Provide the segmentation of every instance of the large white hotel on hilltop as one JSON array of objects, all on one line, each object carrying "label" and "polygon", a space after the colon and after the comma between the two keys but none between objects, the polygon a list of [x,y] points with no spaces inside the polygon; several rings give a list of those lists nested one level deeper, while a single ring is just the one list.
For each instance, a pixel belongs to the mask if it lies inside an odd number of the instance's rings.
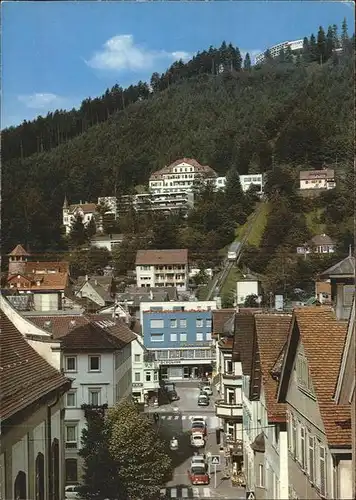
[{"label": "large white hotel on hilltop", "polygon": [[[167,213],[180,210],[186,212],[194,206],[194,188],[197,182],[209,182],[217,189],[224,189],[226,182],[226,177],[220,177],[210,166],[202,165],[194,159],[182,158],[153,173],[149,180],[149,193],[122,196],[119,200],[115,197],[98,197],[98,204],[105,204],[110,212],[119,218],[121,213],[125,211],[130,204],[137,211],[156,211]],[[63,224],[66,230],[66,234],[70,233],[71,225],[77,214],[82,215],[85,225],[89,223],[90,219],[97,214],[97,205],[93,203],[83,203],[69,205],[66,199],[63,208]],[[252,185],[256,186],[258,194],[263,195],[264,174],[251,174],[249,175],[239,175],[242,189],[245,193]]]},{"label": "large white hotel on hilltop", "polygon": [[[290,41],[286,41],[275,45],[265,50],[269,50],[271,57],[275,58],[279,55],[282,50],[286,50],[289,46],[292,52],[300,50],[303,48],[303,39],[299,39],[299,40]],[[261,52],[263,53],[257,54],[255,60],[257,65],[258,64],[263,63],[265,58],[265,52]]]}]

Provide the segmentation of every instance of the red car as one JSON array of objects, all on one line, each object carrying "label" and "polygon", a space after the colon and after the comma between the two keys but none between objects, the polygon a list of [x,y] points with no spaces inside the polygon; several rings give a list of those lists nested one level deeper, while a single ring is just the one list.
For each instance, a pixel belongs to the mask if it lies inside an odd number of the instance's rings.
[{"label": "red car", "polygon": [[206,469],[206,466],[196,465],[198,466],[192,466],[190,470],[188,470],[188,476],[190,481],[192,485],[208,485],[210,481],[210,479]]}]

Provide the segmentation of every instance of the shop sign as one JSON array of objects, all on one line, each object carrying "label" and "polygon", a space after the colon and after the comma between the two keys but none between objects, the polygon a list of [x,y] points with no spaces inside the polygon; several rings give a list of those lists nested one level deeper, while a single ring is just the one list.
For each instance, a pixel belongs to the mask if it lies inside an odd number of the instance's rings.
[{"label": "shop sign", "polygon": [[143,387],[143,383],[132,383],[132,387],[135,388],[139,387]]},{"label": "shop sign", "polygon": [[176,359],[172,358],[168,360],[159,360],[160,364],[181,364],[183,360],[179,359]]}]

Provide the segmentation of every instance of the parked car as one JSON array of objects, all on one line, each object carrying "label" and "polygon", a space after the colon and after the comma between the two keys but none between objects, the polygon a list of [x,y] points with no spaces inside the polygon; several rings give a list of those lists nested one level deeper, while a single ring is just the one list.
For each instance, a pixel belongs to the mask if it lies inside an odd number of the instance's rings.
[{"label": "parked car", "polygon": [[212,392],[211,386],[207,385],[205,385],[201,390],[202,393],[206,393],[208,396],[212,396],[213,394],[213,390]]},{"label": "parked car", "polygon": [[77,485],[69,485],[65,486],[65,500],[79,500],[81,497],[79,493],[79,486]]},{"label": "parked car", "polygon": [[197,466],[192,466],[190,470],[188,470],[188,476],[190,481],[192,485],[208,485],[209,483],[209,476],[207,472],[206,468],[199,465],[195,465]]},{"label": "parked car", "polygon": [[191,428],[191,433],[197,432],[201,432],[205,437],[207,434],[207,428],[204,422],[193,422]]},{"label": "parked car", "polygon": [[200,432],[194,432],[191,436],[190,443],[191,441],[191,446],[192,446],[196,448],[201,448],[205,447],[205,442],[203,434]]},{"label": "parked car", "polygon": [[198,398],[198,406],[209,406],[210,402],[210,401],[209,397],[206,394],[202,393],[204,394],[200,394]]}]

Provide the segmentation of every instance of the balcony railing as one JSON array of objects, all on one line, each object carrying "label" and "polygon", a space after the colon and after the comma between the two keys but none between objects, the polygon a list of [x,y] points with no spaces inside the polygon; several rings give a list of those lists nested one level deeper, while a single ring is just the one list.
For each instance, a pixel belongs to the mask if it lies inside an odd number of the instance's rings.
[{"label": "balcony railing", "polygon": [[222,374],[223,378],[225,378],[231,380],[235,380],[242,379],[242,375],[237,375],[232,372],[223,372]]},{"label": "balcony railing", "polygon": [[220,400],[215,401],[215,412],[217,417],[224,418],[231,418],[242,417],[242,403],[230,403],[222,399]]}]

